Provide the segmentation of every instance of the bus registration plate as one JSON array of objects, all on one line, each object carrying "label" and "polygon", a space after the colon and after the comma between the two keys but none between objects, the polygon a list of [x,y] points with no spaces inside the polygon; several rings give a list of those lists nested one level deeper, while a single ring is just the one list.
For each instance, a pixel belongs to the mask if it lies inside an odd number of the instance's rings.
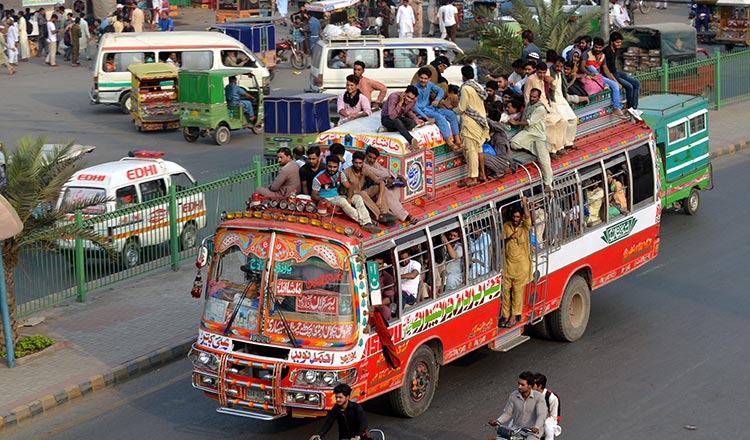
[{"label": "bus registration plate", "polygon": [[267,402],[265,398],[266,394],[263,390],[253,389],[247,389],[245,394],[246,400],[252,402],[263,403]]}]

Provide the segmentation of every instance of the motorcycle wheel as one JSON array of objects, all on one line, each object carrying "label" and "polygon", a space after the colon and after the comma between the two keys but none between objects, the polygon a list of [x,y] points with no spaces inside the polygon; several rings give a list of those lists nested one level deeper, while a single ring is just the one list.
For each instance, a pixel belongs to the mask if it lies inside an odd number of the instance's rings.
[{"label": "motorcycle wheel", "polygon": [[298,53],[292,53],[291,57],[290,58],[290,62],[293,68],[298,69],[304,69],[306,65],[305,55],[300,52],[296,52]]}]

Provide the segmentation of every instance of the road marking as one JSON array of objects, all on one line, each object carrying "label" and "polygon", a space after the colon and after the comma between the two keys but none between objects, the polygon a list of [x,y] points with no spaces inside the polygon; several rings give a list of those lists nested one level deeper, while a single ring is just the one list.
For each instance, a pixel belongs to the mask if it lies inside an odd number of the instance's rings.
[{"label": "road marking", "polygon": [[129,398],[120,400],[116,403],[104,407],[96,411],[85,416],[80,417],[38,436],[35,437],[31,440],[41,440],[46,439],[52,436],[68,430],[78,425],[88,421],[100,415],[128,404],[145,396],[165,388],[179,382],[184,381],[192,375],[192,371],[178,376],[153,388],[148,389]]}]

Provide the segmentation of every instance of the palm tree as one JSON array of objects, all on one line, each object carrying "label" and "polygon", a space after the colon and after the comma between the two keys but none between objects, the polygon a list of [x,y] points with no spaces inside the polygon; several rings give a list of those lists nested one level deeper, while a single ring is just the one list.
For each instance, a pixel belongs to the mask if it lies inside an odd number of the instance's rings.
[{"label": "palm tree", "polygon": [[[87,228],[78,227],[67,220],[66,213],[104,203],[109,199],[100,196],[59,207],[55,205],[64,184],[78,171],[85,167],[80,155],[71,155],[72,143],[58,146],[51,152],[42,150],[46,140],[41,137],[34,138],[24,137],[17,142],[15,150],[10,155],[6,150],[6,183],[0,187],[0,192],[14,208],[23,224],[23,229],[17,236],[2,241],[2,256],[5,270],[6,290],[10,315],[11,328],[14,346],[18,340],[16,316],[16,302],[14,292],[14,268],[18,265],[20,253],[33,247],[41,247],[53,250],[53,241],[64,238],[83,239],[98,243],[109,250],[104,238]],[[0,342],[5,337],[0,327]]]},{"label": "palm tree", "polygon": [[520,56],[523,47],[520,38],[520,30],[530,29],[534,35],[534,43],[544,52],[549,49],[553,49],[559,54],[579,36],[588,34],[592,28],[592,21],[601,15],[597,13],[575,15],[582,3],[567,6],[567,0],[531,0],[537,14],[532,13],[524,0],[512,0],[510,16],[516,21],[495,21],[491,12],[484,10],[477,13],[479,18],[470,27],[470,33],[480,35],[481,43],[477,48],[467,51],[464,56],[465,59],[478,60],[492,72],[511,73],[511,63]]}]

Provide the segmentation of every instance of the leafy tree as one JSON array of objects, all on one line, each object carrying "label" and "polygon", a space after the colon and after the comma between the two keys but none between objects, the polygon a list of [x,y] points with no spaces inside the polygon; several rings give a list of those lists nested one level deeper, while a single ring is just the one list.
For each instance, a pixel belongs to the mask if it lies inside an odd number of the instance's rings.
[{"label": "leafy tree", "polygon": [[[2,242],[2,256],[5,270],[6,288],[10,317],[11,328],[14,346],[18,341],[16,314],[16,300],[14,292],[14,270],[18,265],[21,252],[36,247],[52,250],[54,241],[64,238],[78,238],[98,243],[106,249],[111,250],[103,238],[90,229],[78,227],[68,220],[67,213],[104,203],[109,199],[101,196],[74,202],[58,208],[56,202],[64,184],[78,171],[84,168],[85,164],[80,155],[71,154],[72,143],[65,145],[61,145],[50,152],[43,150],[45,139],[41,137],[24,137],[17,142],[15,150],[11,152],[6,151],[6,183],[0,186],[0,193],[6,198],[16,211],[24,226],[19,234]],[[5,339],[0,327],[0,341]]]},{"label": "leafy tree", "polygon": [[510,15],[515,21],[495,21],[492,12],[480,9],[477,14],[478,19],[470,25],[470,34],[481,36],[481,45],[464,53],[464,59],[477,60],[492,72],[500,72],[508,74],[512,72],[511,63],[520,56],[523,47],[520,36],[520,30],[530,29],[534,35],[534,42],[542,51],[543,56],[548,49],[553,49],[559,54],[567,46],[573,43],[576,37],[589,34],[592,28],[591,24],[593,20],[599,17],[599,13],[575,15],[582,3],[567,6],[567,0],[531,0],[537,14],[532,13],[524,0],[513,0]]}]

